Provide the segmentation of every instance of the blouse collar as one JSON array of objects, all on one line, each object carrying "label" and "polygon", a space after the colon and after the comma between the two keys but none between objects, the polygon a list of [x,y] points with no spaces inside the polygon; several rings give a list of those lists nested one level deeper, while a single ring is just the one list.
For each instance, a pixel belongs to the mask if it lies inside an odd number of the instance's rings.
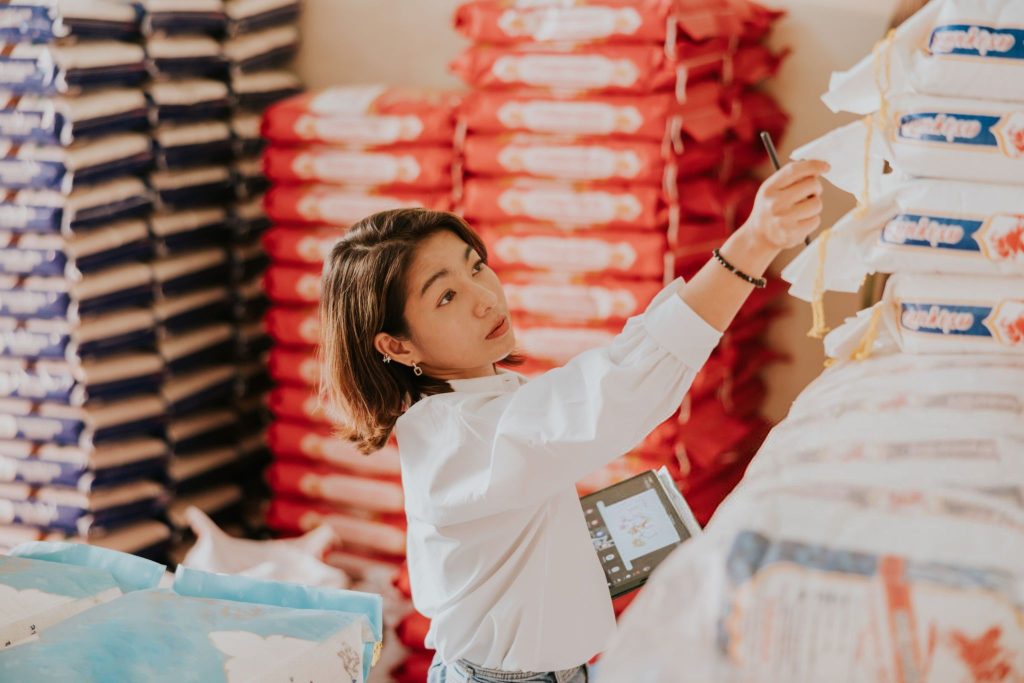
[{"label": "blouse collar", "polygon": [[506,370],[502,368],[497,368],[497,374],[467,379],[448,380],[449,384],[455,392],[502,393],[506,393],[514,390],[526,383],[527,378],[520,374]]}]

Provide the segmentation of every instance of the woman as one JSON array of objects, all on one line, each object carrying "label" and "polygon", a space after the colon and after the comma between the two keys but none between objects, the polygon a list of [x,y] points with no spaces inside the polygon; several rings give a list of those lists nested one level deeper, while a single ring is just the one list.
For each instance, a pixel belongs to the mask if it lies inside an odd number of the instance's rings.
[{"label": "woman", "polygon": [[399,210],[372,215],[353,227],[333,249],[325,265],[321,307],[326,397],[345,417],[348,437],[369,454],[396,434],[400,453],[408,523],[408,561],[415,608],[433,621],[426,643],[437,651],[430,682],[552,681],[578,683],[588,680],[584,664],[602,649],[615,625],[609,593],[573,486],[576,481],[631,449],[678,408],[693,379],[766,269],[781,250],[798,244],[820,224],[822,161],[789,163],[761,185],[752,214],[690,282],[676,281],[662,291],[643,315],[634,317],[608,346],[591,350],[531,381],[496,366],[512,357],[516,339],[504,292],[478,236],[456,215],[420,210]]}]

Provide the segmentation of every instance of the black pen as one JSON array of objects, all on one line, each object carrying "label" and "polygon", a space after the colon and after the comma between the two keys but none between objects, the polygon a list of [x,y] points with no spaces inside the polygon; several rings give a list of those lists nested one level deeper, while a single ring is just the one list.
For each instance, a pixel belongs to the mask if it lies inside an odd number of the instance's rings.
[{"label": "black pen", "polygon": [[[774,168],[777,172],[781,167],[770,133],[766,131],[762,131],[760,134],[760,138]],[[804,241],[805,245],[810,245],[811,241],[809,236],[805,236]]]}]

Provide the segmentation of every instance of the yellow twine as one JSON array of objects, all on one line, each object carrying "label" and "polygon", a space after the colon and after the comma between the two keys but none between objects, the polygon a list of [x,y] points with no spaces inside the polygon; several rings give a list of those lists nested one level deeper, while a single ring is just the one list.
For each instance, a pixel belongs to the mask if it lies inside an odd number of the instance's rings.
[{"label": "yellow twine", "polygon": [[807,333],[810,338],[821,339],[829,330],[826,324],[824,307],[825,275],[827,256],[827,245],[832,233],[831,227],[821,232],[818,238],[817,267],[811,303],[813,320],[812,329]]},{"label": "yellow twine", "polygon": [[[884,39],[878,42],[873,49],[873,68],[876,87],[879,92],[880,106],[876,116],[881,125],[882,136],[888,136],[892,126],[889,97],[889,92],[891,88],[891,55],[895,32],[891,29]],[[862,219],[870,208],[870,155],[871,145],[875,129],[875,117],[869,115],[864,118],[866,130],[863,161],[863,188],[855,216]]]},{"label": "yellow twine", "polygon": [[880,304],[874,307],[868,327],[858,346],[850,357],[851,360],[859,361],[864,360],[870,357],[873,351],[873,347],[878,335],[879,325],[883,311],[883,306]]}]

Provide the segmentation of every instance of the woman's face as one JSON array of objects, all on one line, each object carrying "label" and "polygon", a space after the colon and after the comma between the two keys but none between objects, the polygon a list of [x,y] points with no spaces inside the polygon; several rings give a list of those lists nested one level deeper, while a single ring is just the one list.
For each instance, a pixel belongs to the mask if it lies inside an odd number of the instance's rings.
[{"label": "woman's face", "polygon": [[425,239],[415,253],[407,279],[408,292],[404,314],[411,336],[406,343],[424,373],[439,379],[469,378],[494,374],[493,364],[509,355],[514,347],[515,339],[504,293],[497,275],[481,260],[481,256],[452,232],[442,230]]}]

